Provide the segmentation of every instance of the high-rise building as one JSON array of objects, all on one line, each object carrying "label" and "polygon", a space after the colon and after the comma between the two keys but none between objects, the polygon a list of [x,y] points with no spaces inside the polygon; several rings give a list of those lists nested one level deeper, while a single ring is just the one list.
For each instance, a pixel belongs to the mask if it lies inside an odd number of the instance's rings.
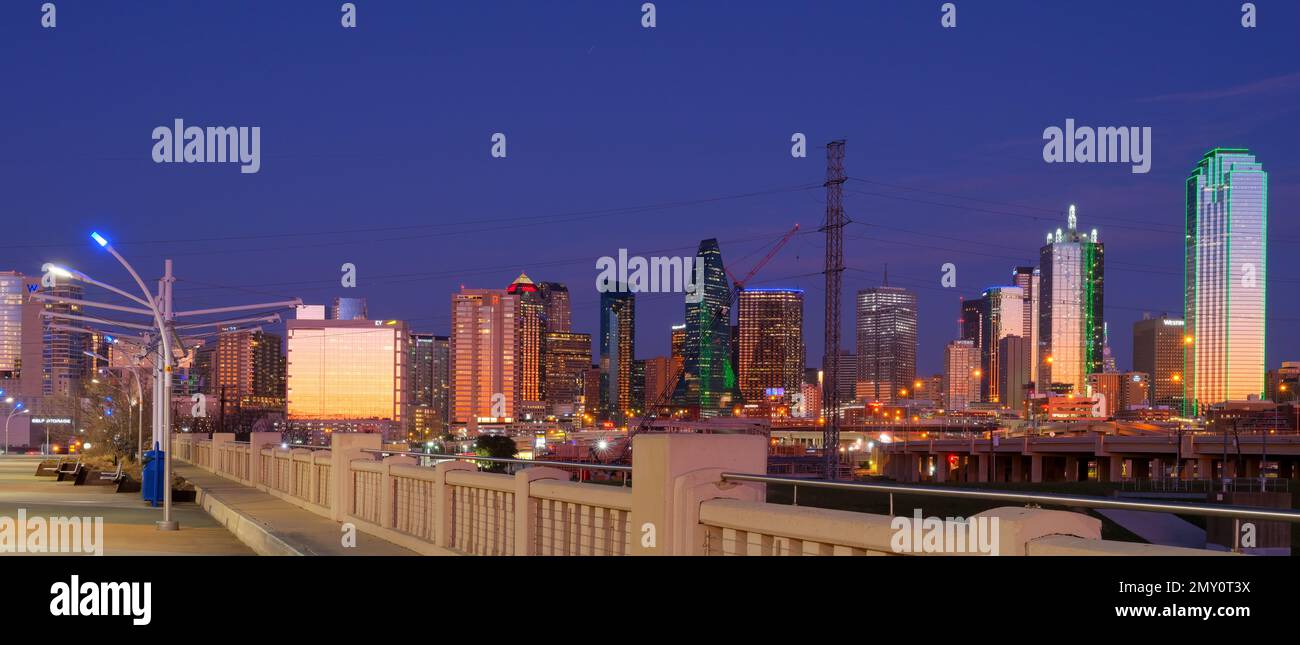
[{"label": "high-rise building", "polygon": [[287,406],[290,425],[297,431],[310,430],[315,437],[321,432],[360,430],[385,433],[391,439],[405,438],[405,425],[409,412],[406,382],[409,377],[408,331],[404,322],[393,320],[287,320]]},{"label": "high-rise building", "polygon": [[596,421],[601,413],[600,405],[601,399],[601,370],[599,365],[592,365],[584,372],[583,387],[583,414],[590,417],[587,421]]},{"label": "high-rise building", "polygon": [[670,393],[670,385],[669,381],[672,375],[673,361],[668,355],[645,359],[645,383],[644,387],[647,409],[654,404],[665,402],[665,393]]},{"label": "high-rise building", "polygon": [[600,405],[602,418],[620,423],[626,420],[634,406],[633,377],[633,362],[635,358],[635,299],[633,293],[623,290],[602,293],[600,303]]},{"label": "high-rise building", "polygon": [[543,401],[543,378],[542,345],[546,322],[546,307],[540,289],[523,273],[506,289],[506,293],[519,298],[518,313],[515,319],[518,348],[515,366],[517,373],[515,381],[521,408],[519,417],[530,416],[534,413],[541,415],[545,413]]},{"label": "high-rise building", "polygon": [[412,333],[409,342],[410,359],[409,398],[412,407],[410,437],[417,441],[430,441],[446,432],[448,407],[449,369],[449,337],[424,333]]},{"label": "high-rise building", "polygon": [[1041,292],[1039,309],[1040,323],[1039,379],[1038,392],[1070,390],[1081,393],[1086,385],[1088,374],[1101,372],[1103,368],[1104,322],[1104,245],[1098,241],[1096,228],[1089,234],[1078,231],[1075,205],[1070,205],[1067,222],[1068,228],[1047,234],[1047,242],[1040,250]]},{"label": "high-rise building", "polygon": [[1185,324],[1183,320],[1162,315],[1158,318],[1148,318],[1135,322],[1133,328],[1132,365],[1134,371],[1150,375],[1152,405],[1165,406],[1178,413],[1183,409],[1184,351],[1184,336]]},{"label": "high-rise building", "polygon": [[549,414],[561,418],[575,417],[582,409],[584,378],[592,363],[592,347],[590,334],[553,331],[544,336],[544,392]]},{"label": "high-rise building", "polygon": [[685,334],[683,378],[678,387],[686,404],[698,406],[701,417],[708,418],[717,416],[721,410],[730,407],[729,396],[735,385],[735,373],[730,359],[731,349],[731,296],[717,239],[705,239],[698,245],[697,260],[703,262],[703,285],[695,285],[703,293],[687,294],[685,308]]},{"label": "high-rise building", "polygon": [[520,302],[518,297],[496,289],[471,289],[463,288],[452,297],[452,332],[449,345],[450,368],[449,372],[450,422],[455,424],[492,420],[496,421],[515,420],[520,400],[516,379],[519,373],[516,364],[519,347],[518,324]]},{"label": "high-rise building", "polygon": [[967,300],[963,298],[960,302],[959,339],[972,341],[978,349],[983,337],[983,323],[986,316],[985,311],[985,301],[981,299]]},{"label": "high-rise building", "polygon": [[259,418],[269,415],[283,416],[286,405],[286,364],[281,336],[259,330],[224,331],[214,340],[210,356],[209,379],[204,389],[217,403],[215,412],[217,427],[226,432],[246,430]]},{"label": "high-rise building", "polygon": [[1293,401],[1300,397],[1300,361],[1283,361],[1278,369],[1269,370],[1266,376],[1266,395],[1269,400],[1279,403]]},{"label": "high-rise building", "polygon": [[1030,360],[1030,347],[1028,338],[1015,335],[1007,335],[998,340],[997,362],[998,400],[1003,406],[1012,410],[1027,411],[1024,404],[1027,397],[1027,386],[1031,385],[1029,364]]},{"label": "high-rise building", "polygon": [[[981,330],[984,335],[980,341],[981,357],[981,368],[983,373],[981,397],[985,402],[1006,404],[1006,378],[1002,371],[1003,362],[1000,358],[1001,340],[1009,336],[1024,337],[1023,322],[1023,291],[1019,286],[988,287],[982,294],[982,315]],[[1028,354],[1017,352],[1017,360],[1028,360]],[[1015,376],[1019,379],[1019,370]]]},{"label": "high-rise building", "polygon": [[1019,287],[1022,291],[1023,296],[1022,301],[1022,335],[1030,344],[1029,364],[1030,376],[1030,383],[1036,386],[1038,379],[1040,336],[1039,303],[1041,275],[1040,270],[1036,267],[1017,266],[1013,271],[1013,285]]},{"label": "high-rise building", "polygon": [[878,401],[889,405],[906,396],[912,389],[916,374],[917,325],[917,301],[915,293],[905,289],[886,286],[863,289],[857,293],[856,304],[857,348],[857,398],[869,402]]},{"label": "high-rise building", "polygon": [[958,339],[949,343],[945,349],[944,367],[945,371],[945,404],[949,410],[964,410],[969,403],[980,401],[982,373],[980,366],[980,351],[975,341],[970,339]]},{"label": "high-rise building", "polygon": [[[45,313],[53,316],[43,318],[42,349],[42,395],[80,396],[82,379],[86,372],[86,351],[91,349],[87,334],[63,329],[67,327],[85,327],[81,323],[69,318],[60,318],[57,314],[83,315],[81,305],[63,302],[44,301],[43,305]],[[81,285],[55,277],[55,286],[40,290],[45,295],[73,300],[81,300],[85,292]]]},{"label": "high-rise building", "polygon": [[[838,369],[836,381],[838,398],[841,406],[849,406],[860,400],[857,393],[858,373],[858,355],[847,351],[841,351],[838,363]],[[821,372],[825,373],[825,367]]]},{"label": "high-rise building", "polygon": [[331,315],[334,320],[364,320],[368,319],[367,303],[365,298],[349,297],[336,297],[331,308]]},{"label": "high-rise building", "polygon": [[30,290],[39,287],[39,279],[26,277],[16,271],[0,272],[0,388],[14,396],[34,397],[42,394],[42,344],[41,302],[29,299]]},{"label": "high-rise building", "polygon": [[1247,149],[1216,148],[1205,154],[1186,181],[1185,255],[1185,402],[1187,414],[1203,414],[1212,404],[1264,395],[1266,337],[1268,175]]},{"label": "high-rise building", "polygon": [[805,349],[802,335],[804,298],[802,289],[747,289],[740,292],[738,303],[739,340],[738,357],[738,376],[742,400],[750,403],[763,400],[773,391],[780,390],[786,400],[800,392],[805,368]]},{"label": "high-rise building", "polygon": [[1106,416],[1112,417],[1119,413],[1138,407],[1146,407],[1149,403],[1149,377],[1146,373],[1136,371],[1124,373],[1095,373],[1089,375],[1089,396],[1103,395],[1104,399]]},{"label": "high-rise building", "polygon": [[670,381],[667,385],[669,396],[665,398],[665,403],[681,403],[682,399],[677,396],[678,389],[684,369],[686,336],[686,324],[674,324],[670,328],[670,347],[671,369],[669,377]]},{"label": "high-rise building", "polygon": [[572,332],[571,321],[571,307],[568,288],[563,284],[555,282],[541,282],[537,284],[544,310],[544,332]]}]

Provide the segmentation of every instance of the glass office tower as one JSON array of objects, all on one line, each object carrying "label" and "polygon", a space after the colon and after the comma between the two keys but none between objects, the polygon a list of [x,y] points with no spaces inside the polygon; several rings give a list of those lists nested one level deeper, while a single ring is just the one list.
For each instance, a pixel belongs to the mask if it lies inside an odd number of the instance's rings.
[{"label": "glass office tower", "polygon": [[1185,257],[1185,400],[1187,414],[1202,414],[1211,405],[1228,400],[1241,400],[1264,393],[1266,322],[1266,259],[1268,175],[1247,149],[1215,148],[1204,155],[1186,182]]},{"label": "glass office tower", "polygon": [[1039,391],[1070,391],[1081,393],[1086,389],[1088,374],[1102,372],[1104,339],[1104,245],[1098,241],[1096,228],[1089,233],[1078,232],[1075,207],[1070,205],[1067,230],[1047,234],[1047,243],[1040,249],[1039,356],[1038,361]]}]

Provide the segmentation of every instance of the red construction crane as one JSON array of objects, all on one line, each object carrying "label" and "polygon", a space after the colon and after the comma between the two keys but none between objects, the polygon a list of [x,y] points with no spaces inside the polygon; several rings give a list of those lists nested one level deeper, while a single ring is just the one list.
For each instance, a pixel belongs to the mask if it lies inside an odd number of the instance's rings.
[{"label": "red construction crane", "polygon": [[747,283],[769,262],[798,231],[800,227],[797,223],[793,228],[784,235],[762,259],[741,279],[736,279],[734,275],[729,270],[724,267],[729,277],[732,279],[734,291],[738,292],[742,290]]}]

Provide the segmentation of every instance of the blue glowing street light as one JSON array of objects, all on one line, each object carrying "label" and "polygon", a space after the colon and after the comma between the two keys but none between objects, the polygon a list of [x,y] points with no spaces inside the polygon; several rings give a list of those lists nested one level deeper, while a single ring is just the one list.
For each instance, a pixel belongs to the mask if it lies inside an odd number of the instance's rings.
[{"label": "blue glowing street light", "polygon": [[91,232],[91,238],[102,247],[108,247],[108,240],[101,235],[97,232]]}]

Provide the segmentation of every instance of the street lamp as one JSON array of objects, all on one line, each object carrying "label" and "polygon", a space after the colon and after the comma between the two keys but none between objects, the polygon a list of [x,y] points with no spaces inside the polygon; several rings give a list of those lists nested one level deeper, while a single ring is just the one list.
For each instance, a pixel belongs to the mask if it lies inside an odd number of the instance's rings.
[{"label": "street lamp", "polygon": [[[16,414],[27,414],[31,411],[26,409],[23,403],[18,402],[11,410],[6,419],[5,428],[5,445],[4,454],[8,454],[10,450],[9,423]],[[13,403],[13,397],[9,397],[4,401],[11,404]],[[4,392],[0,389],[0,393]],[[47,432],[48,434],[48,425]]]}]

